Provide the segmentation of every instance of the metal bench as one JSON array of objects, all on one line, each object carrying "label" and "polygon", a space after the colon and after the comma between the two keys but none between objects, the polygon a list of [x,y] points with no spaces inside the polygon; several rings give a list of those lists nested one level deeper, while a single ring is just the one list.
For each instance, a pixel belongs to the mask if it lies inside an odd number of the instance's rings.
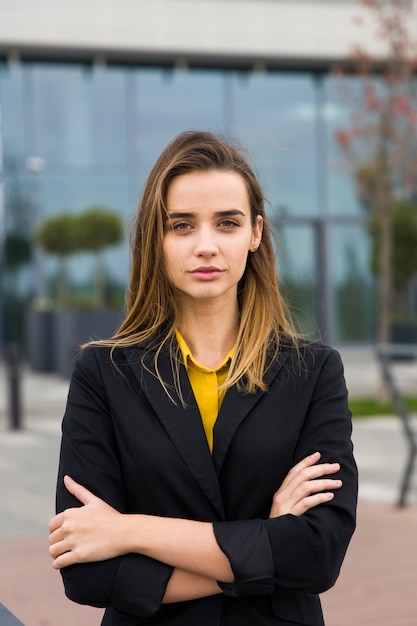
[{"label": "metal bench", "polygon": [[[403,508],[406,504],[407,498],[411,484],[415,461],[417,457],[417,431],[409,411],[405,404],[403,395],[394,376],[393,369],[393,361],[398,359],[409,360],[414,360],[417,356],[417,346],[405,344],[382,344],[377,347],[377,356],[381,367],[382,375],[393,404],[395,412],[401,420],[402,425],[408,448],[408,456],[404,470],[397,505]],[[416,381],[416,392],[417,390],[417,379]]]}]

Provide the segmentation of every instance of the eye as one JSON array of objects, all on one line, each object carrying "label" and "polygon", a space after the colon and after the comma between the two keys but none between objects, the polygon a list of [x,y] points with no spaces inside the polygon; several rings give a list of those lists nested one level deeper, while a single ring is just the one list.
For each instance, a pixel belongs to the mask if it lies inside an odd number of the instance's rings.
[{"label": "eye", "polygon": [[225,219],[221,221],[219,225],[221,228],[228,229],[233,229],[240,226],[240,225],[237,221],[230,219]]},{"label": "eye", "polygon": [[178,231],[183,232],[191,229],[192,227],[192,225],[186,222],[179,222],[171,224],[171,229],[175,231]]}]

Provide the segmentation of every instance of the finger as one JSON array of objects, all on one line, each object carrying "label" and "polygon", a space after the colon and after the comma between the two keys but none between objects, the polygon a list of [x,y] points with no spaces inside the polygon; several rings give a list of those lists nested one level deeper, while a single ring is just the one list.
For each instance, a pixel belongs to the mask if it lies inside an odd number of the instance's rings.
[{"label": "finger", "polygon": [[297,472],[288,475],[278,490],[277,493],[287,489],[294,490],[300,485],[308,481],[320,478],[320,477],[336,473],[340,470],[340,463],[327,463],[325,464],[317,464],[306,466],[308,465],[301,466],[301,464],[293,468]]},{"label": "finger", "polygon": [[49,552],[53,559],[54,559],[52,565],[54,569],[59,569],[75,564],[87,562],[89,561],[88,552],[68,542],[64,541],[59,544],[50,547]]},{"label": "finger", "polygon": [[305,469],[303,472],[303,475],[308,476],[309,479],[314,479],[319,478],[327,475],[334,474],[340,470],[340,463],[324,463],[322,464],[318,464]]},{"label": "finger", "polygon": [[90,503],[97,499],[90,491],[80,484],[73,480],[70,476],[66,475],[64,478],[64,483],[67,490],[83,504],[85,505]]},{"label": "finger", "polygon": [[70,551],[68,551],[63,553],[58,556],[53,560],[52,567],[57,570],[72,565],[77,562],[75,558],[73,553]]},{"label": "finger", "polygon": [[61,526],[63,521],[63,513],[60,513],[52,518],[49,522],[48,527],[49,532],[51,533]]},{"label": "finger", "polygon": [[294,482],[294,485],[287,486],[285,489],[281,488],[274,494],[270,514],[271,517],[279,516],[285,512],[290,512],[302,502],[306,498],[316,493],[331,491],[338,489],[342,486],[342,481],[338,479],[322,478]]},{"label": "finger", "polygon": [[320,460],[321,456],[320,452],[314,452],[313,454],[309,455],[296,464],[290,471],[287,475],[292,475],[296,474],[306,468],[316,464]]},{"label": "finger", "polygon": [[313,465],[317,463],[321,457],[321,455],[318,451],[308,456],[303,459],[290,469],[281,486],[284,487],[290,483],[299,473]]},{"label": "finger", "polygon": [[55,560],[56,559],[61,555],[69,551],[70,547],[64,542],[66,541],[60,541],[56,543],[55,543],[49,547],[49,553],[51,557]]},{"label": "finger", "polygon": [[298,501],[294,506],[294,511],[302,510],[304,512],[317,505],[332,500],[334,496],[334,491],[342,487],[342,480],[323,479],[321,480],[314,480],[307,483],[300,489],[298,494],[293,494],[298,496]]},{"label": "finger", "polygon": [[[326,479],[318,479],[316,480],[309,481],[300,486],[298,490],[298,495],[300,500],[308,495],[326,491],[331,491],[339,489],[342,487],[342,480]],[[297,496],[297,492],[294,492],[294,496]]]},{"label": "finger", "polygon": [[334,492],[322,492],[307,497],[302,500],[293,507],[292,514],[298,516],[302,515],[311,509],[321,504],[328,503],[334,499]]},{"label": "finger", "polygon": [[65,535],[64,531],[63,530],[61,525],[60,527],[53,531],[49,536],[49,544],[51,545],[55,544],[64,539]]},{"label": "finger", "polygon": [[321,477],[337,473],[340,469],[340,463],[327,463],[325,464],[316,464],[316,465],[304,468],[297,473],[293,478],[291,482],[293,485],[300,484],[307,481],[314,480],[321,478]]}]

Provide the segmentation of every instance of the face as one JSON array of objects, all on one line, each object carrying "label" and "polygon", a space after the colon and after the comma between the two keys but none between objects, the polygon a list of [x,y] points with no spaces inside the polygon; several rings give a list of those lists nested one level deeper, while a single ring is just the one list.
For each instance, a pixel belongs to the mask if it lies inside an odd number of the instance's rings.
[{"label": "face", "polygon": [[240,175],[234,172],[212,171],[208,172],[194,172],[176,177],[169,185],[167,196],[168,218],[166,222],[163,246],[164,257],[169,278],[180,294],[180,304],[215,301],[225,304],[234,300],[237,304],[237,285],[245,270],[248,255],[253,248],[259,245],[262,234],[262,217],[257,216],[255,228],[252,224],[250,207],[245,181]]}]

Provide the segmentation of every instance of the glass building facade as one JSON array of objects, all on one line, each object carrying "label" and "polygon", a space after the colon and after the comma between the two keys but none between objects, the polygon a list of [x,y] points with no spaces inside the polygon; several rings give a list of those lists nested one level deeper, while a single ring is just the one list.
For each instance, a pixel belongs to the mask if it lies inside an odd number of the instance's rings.
[{"label": "glass building facade", "polygon": [[[333,77],[324,73],[276,71],[260,72],[238,69],[194,69],[29,62],[3,63],[0,67],[4,216],[2,333],[5,340],[24,339],[24,313],[34,298],[44,298],[55,294],[58,268],[57,260],[40,252],[33,244],[33,234],[44,219],[61,212],[78,213],[91,206],[104,206],[118,212],[126,223],[126,241],[106,251],[104,260],[112,297],[117,299],[124,290],[129,272],[128,231],[144,181],[160,151],[173,136],[186,129],[205,129],[232,137],[248,149],[268,200],[268,212],[278,234],[278,268],[296,317],[306,333],[321,334],[332,343],[371,341],[374,333],[374,282],[368,266],[369,246],[363,212],[355,196],[350,172],[343,166],[334,131],[346,123],[349,112],[339,94]],[[88,293],[92,286],[93,259],[87,253],[69,258],[70,286],[75,293]]]}]

